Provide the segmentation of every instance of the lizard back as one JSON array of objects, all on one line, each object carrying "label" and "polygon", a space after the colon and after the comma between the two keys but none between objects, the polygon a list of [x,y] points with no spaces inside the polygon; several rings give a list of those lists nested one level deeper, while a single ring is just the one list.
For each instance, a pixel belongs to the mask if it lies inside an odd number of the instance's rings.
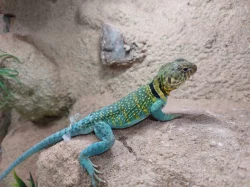
[{"label": "lizard back", "polygon": [[100,110],[93,113],[92,115],[96,116],[96,121],[103,121],[107,123],[113,128],[125,128],[133,125],[144,119],[150,115],[150,108],[152,105],[157,99],[152,93],[149,84],[140,87],[140,88],[113,104],[105,107]]}]

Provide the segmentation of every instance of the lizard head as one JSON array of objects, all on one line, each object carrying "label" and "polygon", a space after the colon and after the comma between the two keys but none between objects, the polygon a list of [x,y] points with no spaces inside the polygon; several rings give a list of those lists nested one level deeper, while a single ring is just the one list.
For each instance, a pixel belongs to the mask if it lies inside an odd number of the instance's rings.
[{"label": "lizard head", "polygon": [[180,58],[175,60],[174,61],[166,64],[161,67],[157,75],[154,79],[154,83],[156,81],[158,84],[160,89],[167,95],[169,95],[170,91],[171,91],[178,88],[181,85],[194,74],[197,70],[197,66],[194,64],[184,59]]}]

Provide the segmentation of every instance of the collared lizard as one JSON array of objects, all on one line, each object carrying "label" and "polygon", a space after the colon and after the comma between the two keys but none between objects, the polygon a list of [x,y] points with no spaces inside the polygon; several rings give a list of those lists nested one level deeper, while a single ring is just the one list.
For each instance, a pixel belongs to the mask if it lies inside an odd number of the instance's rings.
[{"label": "collared lizard", "polygon": [[81,166],[86,169],[90,177],[91,181],[93,187],[96,187],[98,182],[105,182],[97,176],[101,173],[97,168],[98,167],[91,162],[90,157],[101,154],[111,148],[115,141],[112,129],[120,129],[129,127],[134,125],[151,115],[159,121],[168,121],[180,117],[180,114],[164,114],[161,109],[166,105],[168,97],[171,91],[177,88],[187,80],[192,75],[197,71],[196,65],[181,58],[173,61],[162,66],[153,80],[149,83],[142,86],[135,91],[115,103],[90,114],[69,127],[57,132],[46,138],[25,152],[10,165],[0,176],[0,181],[5,177],[19,164],[32,155],[62,140],[64,135],[68,134],[72,137],[93,132],[101,140],[90,145],[81,152],[78,159]]}]

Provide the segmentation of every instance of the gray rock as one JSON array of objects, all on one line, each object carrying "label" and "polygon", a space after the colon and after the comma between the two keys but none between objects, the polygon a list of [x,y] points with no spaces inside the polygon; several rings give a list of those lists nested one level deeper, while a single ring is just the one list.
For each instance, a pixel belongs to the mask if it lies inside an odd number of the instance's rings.
[{"label": "gray rock", "polygon": [[5,33],[10,32],[10,28],[12,23],[14,20],[15,16],[14,16],[10,14],[0,14],[0,34],[4,34]]},{"label": "gray rock", "polygon": [[9,126],[10,126],[11,120],[11,112],[9,111],[1,111],[0,114],[0,164],[2,160],[2,149],[1,144],[4,138],[7,134]]},{"label": "gray rock", "polygon": [[104,24],[102,30],[101,51],[101,60],[103,64],[108,65],[117,64],[121,64],[123,65],[128,63],[137,62],[142,62],[146,56],[145,52],[146,51],[142,49],[145,44],[141,45],[135,43],[137,42],[130,42],[129,39],[126,39],[121,32],[117,29],[109,25]]},{"label": "gray rock", "polygon": [[39,51],[30,44],[24,41],[24,38],[11,35],[12,34],[6,34],[1,36],[0,37],[1,42],[0,49],[5,51],[18,57],[23,63],[14,63],[12,59],[8,59],[8,61],[4,63],[5,67],[17,69],[19,72],[19,77],[21,85],[14,81],[9,80],[8,84],[13,93],[13,97],[10,98],[8,103],[10,107],[14,108],[21,114],[28,119],[35,121],[48,117],[56,117],[60,116],[65,115],[69,108],[73,104],[72,100],[69,96],[68,90],[64,87],[66,87],[60,77],[60,73],[59,69],[56,64],[54,64]]},{"label": "gray rock", "polygon": [[[11,112],[9,111],[1,111],[0,114],[0,151],[1,149],[1,143],[6,134],[7,134],[8,128],[11,122]],[[1,155],[1,151],[0,153]]]}]

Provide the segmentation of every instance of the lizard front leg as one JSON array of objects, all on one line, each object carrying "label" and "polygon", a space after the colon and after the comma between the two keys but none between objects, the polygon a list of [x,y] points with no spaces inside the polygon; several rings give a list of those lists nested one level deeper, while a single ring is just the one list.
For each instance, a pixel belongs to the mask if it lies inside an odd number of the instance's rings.
[{"label": "lizard front leg", "polygon": [[166,114],[162,112],[162,109],[166,104],[167,103],[163,100],[162,99],[158,99],[150,108],[151,115],[156,119],[160,121],[167,121],[172,120],[176,118],[181,117],[181,114]]},{"label": "lizard front leg", "polygon": [[111,127],[106,123],[104,122],[99,122],[95,125],[94,130],[94,131],[96,135],[101,141],[97,142],[92,144],[86,148],[80,153],[79,160],[80,164],[86,169],[91,179],[92,186],[94,187],[98,186],[97,185],[96,181],[100,182],[104,182],[103,180],[99,178],[97,174],[102,173],[96,169],[98,167],[97,166],[93,164],[89,158],[89,157],[97,155],[102,153],[106,151],[114,144],[115,140]]}]

